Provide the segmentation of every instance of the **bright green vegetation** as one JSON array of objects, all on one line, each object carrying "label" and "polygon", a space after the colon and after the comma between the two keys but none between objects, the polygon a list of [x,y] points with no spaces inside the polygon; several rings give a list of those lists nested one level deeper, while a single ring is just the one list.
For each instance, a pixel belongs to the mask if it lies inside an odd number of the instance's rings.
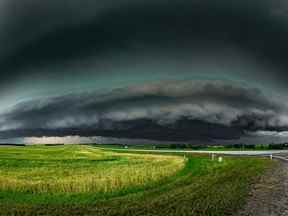
[{"label": "bright green vegetation", "polygon": [[211,161],[209,157],[196,155],[179,155],[139,153],[102,150],[93,147],[76,145],[78,146],[62,146],[48,147],[43,146],[21,147],[0,147],[0,215],[107,215],[164,215],[229,215],[243,205],[251,184],[262,174],[265,169],[273,164],[270,160],[261,158],[241,158],[225,157],[223,162]]}]

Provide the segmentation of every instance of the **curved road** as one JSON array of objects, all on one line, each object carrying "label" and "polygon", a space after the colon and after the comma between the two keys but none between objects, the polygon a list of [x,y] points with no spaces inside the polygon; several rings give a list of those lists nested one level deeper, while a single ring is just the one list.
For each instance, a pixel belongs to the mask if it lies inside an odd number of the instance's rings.
[{"label": "curved road", "polygon": [[280,160],[280,157],[284,159],[288,158],[288,150],[261,150],[253,151],[255,150],[247,151],[218,151],[198,150],[157,150],[137,149],[133,149],[109,148],[100,148],[103,149],[107,150],[126,151],[141,152],[145,152],[174,153],[189,153],[208,154],[218,154],[222,155],[249,156],[268,156],[272,155],[279,158]]}]

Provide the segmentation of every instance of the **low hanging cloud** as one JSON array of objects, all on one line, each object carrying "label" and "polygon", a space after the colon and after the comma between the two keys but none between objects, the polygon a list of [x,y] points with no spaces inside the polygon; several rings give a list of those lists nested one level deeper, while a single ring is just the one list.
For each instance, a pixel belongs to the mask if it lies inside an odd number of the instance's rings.
[{"label": "low hanging cloud", "polygon": [[260,90],[241,85],[237,83],[220,81],[192,80],[188,81],[166,81],[156,82],[116,89],[106,93],[101,93],[90,92],[29,101],[18,104],[11,110],[0,116],[0,137],[29,136],[67,136],[71,135],[125,137],[130,138],[140,138],[160,140],[182,140],[222,139],[239,138],[248,131],[267,130],[281,131],[288,129],[288,118],[287,105],[284,98],[265,96]]}]

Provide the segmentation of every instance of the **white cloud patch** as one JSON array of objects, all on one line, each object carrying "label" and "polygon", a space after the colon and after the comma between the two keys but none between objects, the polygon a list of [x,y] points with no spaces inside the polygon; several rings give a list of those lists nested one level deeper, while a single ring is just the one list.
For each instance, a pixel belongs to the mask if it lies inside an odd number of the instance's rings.
[{"label": "white cloud patch", "polygon": [[26,137],[14,139],[9,139],[1,140],[0,138],[0,144],[3,143],[8,143],[29,144],[164,144],[170,143],[172,144],[177,142],[156,141],[144,139],[131,139],[119,138],[115,138],[96,136],[87,137],[79,136],[72,136],[56,137],[58,136],[48,137],[44,136],[42,137]]},{"label": "white cloud patch", "polygon": [[264,136],[273,137],[278,137],[287,138],[287,142],[288,140],[288,131],[279,131],[281,132],[277,131],[258,131],[254,132],[250,132],[249,135],[256,136],[262,136],[260,137]]},{"label": "white cloud patch", "polygon": [[32,144],[80,144],[93,143],[97,143],[101,142],[101,138],[93,137],[85,137],[75,136],[57,137],[47,137],[43,136],[45,137],[27,137],[23,138],[23,143]]}]

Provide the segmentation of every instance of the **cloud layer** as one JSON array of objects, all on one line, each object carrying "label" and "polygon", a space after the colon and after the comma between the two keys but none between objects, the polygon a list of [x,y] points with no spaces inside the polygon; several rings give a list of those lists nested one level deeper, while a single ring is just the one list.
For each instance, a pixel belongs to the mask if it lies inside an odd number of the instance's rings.
[{"label": "cloud layer", "polygon": [[[85,60],[93,57],[93,62],[101,62],[93,68],[98,72],[106,63],[101,60],[107,58],[111,61],[118,62],[120,56],[133,65],[135,55],[141,59],[144,52],[149,56],[156,53],[163,58],[168,54],[176,54],[174,59],[191,58],[191,52],[195,56],[205,55],[209,51],[218,51],[218,56],[222,54],[221,50],[229,48],[244,53],[262,66],[270,66],[277,75],[282,75],[278,82],[287,81],[286,71],[287,67],[287,20],[283,12],[288,5],[282,1],[276,3],[271,0],[234,2],[223,0],[217,2],[210,0],[204,1],[192,0],[170,1],[157,0],[153,1],[129,0],[103,0],[95,1],[89,0],[77,1],[53,0],[41,2],[34,0],[24,0],[20,2],[16,0],[2,0],[0,4],[0,67],[3,72],[0,80],[2,89],[7,82],[13,82],[16,77],[23,77],[37,68],[37,74],[45,78],[46,69],[43,71],[39,69],[72,64],[76,61],[85,65]],[[70,68],[61,74],[69,75]],[[57,74],[56,70],[52,70],[48,73]],[[229,56],[224,56],[229,63]]]},{"label": "cloud layer", "polygon": [[239,85],[235,83],[220,81],[190,80],[192,81],[168,81],[156,82],[116,89],[106,93],[101,93],[90,92],[78,94],[73,94],[24,102],[17,105],[10,111],[1,115],[0,126],[2,136],[17,136],[34,135],[38,136],[53,135],[101,135],[142,138],[165,139],[165,130],[171,132],[171,139],[178,140],[180,135],[182,140],[193,139],[192,133],[195,139],[201,139],[206,135],[207,139],[224,138],[236,138],[247,131],[268,130],[285,130],[288,126],[288,118],[287,105],[282,98],[267,96],[257,89]]}]

